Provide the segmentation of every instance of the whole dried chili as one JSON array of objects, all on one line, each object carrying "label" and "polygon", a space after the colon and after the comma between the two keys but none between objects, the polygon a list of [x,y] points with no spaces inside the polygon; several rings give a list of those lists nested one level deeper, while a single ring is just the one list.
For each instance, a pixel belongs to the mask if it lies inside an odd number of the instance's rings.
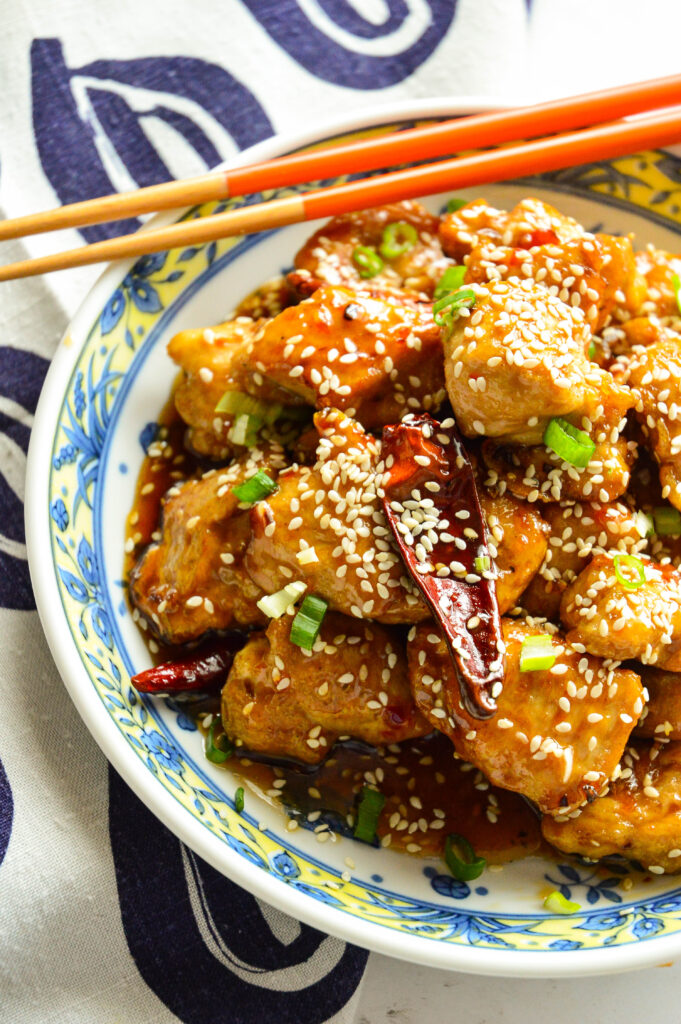
[{"label": "whole dried chili", "polygon": [[144,693],[161,694],[169,693],[208,692],[219,688],[223,685],[235,655],[243,646],[246,640],[246,634],[234,633],[213,640],[198,647],[182,660],[164,662],[141,672],[132,677],[131,682],[137,690]]},{"label": "whole dried chili", "polygon": [[[442,424],[426,414],[406,416],[401,423],[383,428],[383,451],[386,468],[383,484],[385,513],[407,567],[444,632],[454,661],[460,693],[447,695],[451,712],[455,717],[459,699],[470,714],[479,719],[490,717],[497,709],[492,694],[495,683],[503,682],[504,646],[483,516],[477,493],[473,469],[451,419]],[[427,530],[416,522],[425,512]]]}]

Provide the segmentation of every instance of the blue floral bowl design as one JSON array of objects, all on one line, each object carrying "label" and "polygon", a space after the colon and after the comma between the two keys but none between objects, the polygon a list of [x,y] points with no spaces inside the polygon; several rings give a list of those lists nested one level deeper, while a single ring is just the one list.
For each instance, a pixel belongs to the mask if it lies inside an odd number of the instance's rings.
[{"label": "blue floral bowl design", "polygon": [[[287,265],[311,228],[299,225],[275,232],[159,254],[109,268],[85,300],[55,356],[38,410],[29,459],[27,518],[31,572],[42,621],[58,666],[78,710],[111,762],[160,819],[201,856],[251,891],[310,924],[381,952],[434,966],[491,974],[568,975],[623,970],[671,960],[681,948],[681,889],[674,878],[646,878],[618,862],[605,867],[535,857],[488,872],[470,885],[452,879],[443,865],[368,847],[342,835],[321,843],[307,830],[290,831],[281,812],[255,793],[249,793],[245,812],[234,810],[235,781],[203,759],[200,736],[179,702],[141,698],[130,685],[130,676],[150,659],[126,606],[121,576],[125,519],[144,452],[155,436],[155,419],[167,397],[174,374],[164,344],[176,330],[222,320],[242,296]],[[615,233],[635,230],[638,240],[677,250],[681,218],[681,160],[657,151],[482,190],[489,200],[505,207],[532,191],[589,225]],[[270,141],[242,158],[260,159],[367,128],[461,112],[443,104],[381,113],[296,139]],[[544,911],[542,898],[552,888],[581,903],[581,911],[567,918]],[[185,217],[200,217],[214,211],[215,206],[187,211]],[[431,209],[439,210],[447,197],[426,200]]]}]

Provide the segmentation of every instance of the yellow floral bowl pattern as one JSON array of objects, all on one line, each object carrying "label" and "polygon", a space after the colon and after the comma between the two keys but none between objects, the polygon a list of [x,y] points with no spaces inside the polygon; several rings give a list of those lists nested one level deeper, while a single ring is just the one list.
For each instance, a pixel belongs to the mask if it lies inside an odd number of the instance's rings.
[{"label": "yellow floral bowl pattern", "polygon": [[[627,899],[628,868],[617,864],[605,870],[577,863],[534,862],[534,892],[508,910],[495,892],[496,875],[488,872],[475,892],[429,865],[415,861],[412,870],[429,878],[431,898],[415,897],[374,880],[351,877],[318,857],[297,847],[282,815],[281,828],[261,828],[252,814],[236,812],[233,802],[191,756],[158,713],[154,699],[141,698],[129,683],[133,665],[117,624],[117,609],[124,600],[120,583],[103,572],[102,507],[107,497],[104,486],[111,440],[117,429],[117,410],[161,327],[206,280],[234,265],[246,249],[268,238],[233,239],[141,258],[107,298],[73,364],[68,385],[63,389],[50,459],[48,519],[53,565],[65,623],[91,685],[90,700],[100,702],[133,757],[194,823],[255,868],[328,910],[328,929],[343,932],[337,913],[356,918],[355,941],[379,946],[375,934],[362,938],[361,925],[375,925],[410,938],[402,950],[393,942],[389,951],[446,966],[461,966],[462,960],[415,952],[414,941],[477,949],[481,961],[466,968],[504,973],[526,952],[560,955],[659,940],[681,931],[681,890],[673,879],[653,879],[644,899]],[[521,185],[611,203],[674,230],[681,222],[681,161],[667,153],[651,152],[529,179]],[[580,912],[564,918],[544,912],[539,895],[542,886],[585,901]],[[239,205],[239,200],[192,210],[186,217],[198,217]],[[511,961],[488,968],[483,960],[490,950],[512,954]],[[182,728],[193,728],[177,705]]]}]

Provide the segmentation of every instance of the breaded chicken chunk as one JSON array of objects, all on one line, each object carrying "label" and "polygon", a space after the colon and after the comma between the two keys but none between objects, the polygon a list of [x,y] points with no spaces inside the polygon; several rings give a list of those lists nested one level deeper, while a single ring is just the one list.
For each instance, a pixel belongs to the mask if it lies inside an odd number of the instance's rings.
[{"label": "breaded chicken chunk", "polygon": [[235,659],[222,692],[221,711],[223,728],[231,738],[250,750],[313,764],[324,759],[338,736],[352,736],[374,745],[388,744],[427,734],[432,729],[416,708],[410,692],[403,641],[396,631],[373,623],[357,621],[336,613],[327,613],[311,653],[290,642],[291,616],[272,621],[265,633],[254,634]]},{"label": "breaded chicken chunk", "polygon": [[506,651],[506,668],[502,691],[496,695],[497,713],[488,720],[473,719],[460,704],[455,708],[448,703],[446,694],[456,692],[453,663],[441,633],[430,622],[414,628],[407,649],[411,686],[417,706],[435,727],[449,735],[458,754],[481,770],[493,784],[518,792],[535,801],[545,814],[563,813],[595,798],[607,785],[616,768],[631,731],[643,708],[643,689],[636,673],[613,667],[577,653],[558,634],[549,640],[556,663],[548,670],[520,671],[522,641],[541,632],[539,627],[506,618],[502,622]]},{"label": "breaded chicken chunk", "polygon": [[[363,211],[344,214],[331,219],[310,237],[295,256],[296,280],[303,274],[316,284],[342,285],[360,291],[368,287],[417,293],[430,298],[438,281],[451,262],[443,253],[438,237],[439,220],[416,201],[405,201]],[[368,277],[353,256],[359,247],[367,248],[380,258],[380,270]],[[389,236],[395,236],[392,246],[386,250],[384,239],[386,228]]]},{"label": "breaded chicken chunk", "polygon": [[224,629],[234,625],[260,624],[266,620],[255,604],[264,593],[245,571],[243,561],[251,536],[249,510],[240,508],[232,489],[263,468],[273,479],[286,464],[283,452],[275,446],[261,449],[255,448],[224,470],[212,470],[201,478],[189,480],[172,487],[162,503],[161,539],[148,547],[131,573],[129,594],[133,604],[150,623],[153,631],[166,643],[178,644],[197,639],[209,629]]},{"label": "breaded chicken chunk", "polygon": [[252,539],[246,554],[246,569],[253,580],[268,593],[275,592],[292,580],[304,581],[311,591],[328,601],[332,609],[359,618],[389,623],[409,623],[425,619],[430,615],[402,561],[387,524],[381,503],[384,466],[381,460],[381,444],[341,411],[329,409],[314,416],[320,437],[315,464],[311,466],[294,465],[278,476],[279,490],[253,507],[251,514]]},{"label": "breaded chicken chunk", "polygon": [[541,443],[548,423],[554,417],[569,417],[579,428],[584,417],[592,421],[605,421],[611,429],[616,428],[633,401],[628,389],[616,384],[611,375],[592,362],[585,353],[591,337],[581,310],[569,306],[532,281],[470,285],[476,299],[473,308],[460,310],[450,332],[445,331],[445,376],[448,395],[461,430],[467,437],[486,436],[528,445]]},{"label": "breaded chicken chunk", "polygon": [[612,784],[608,793],[583,810],[578,816],[562,821],[545,818],[542,823],[543,836],[563,853],[578,854],[594,860],[617,854],[638,862],[655,874],[681,872],[681,742],[671,742],[661,747],[632,746],[625,753],[619,778]]},{"label": "breaded chicken chunk", "polygon": [[670,566],[625,555],[598,554],[567,588],[562,597],[560,613],[570,643],[582,645],[591,654],[619,660],[634,659],[673,671],[681,671],[681,573]]}]

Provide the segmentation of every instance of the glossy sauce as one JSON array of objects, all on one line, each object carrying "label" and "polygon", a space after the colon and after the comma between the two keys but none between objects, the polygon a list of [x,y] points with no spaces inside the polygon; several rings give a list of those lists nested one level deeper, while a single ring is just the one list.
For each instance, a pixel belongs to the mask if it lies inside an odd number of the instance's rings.
[{"label": "glossy sauce", "polygon": [[[335,830],[351,836],[358,797],[363,785],[375,785],[386,797],[376,833],[382,845],[418,855],[442,855],[447,834],[454,832],[465,835],[476,851],[491,863],[500,863],[536,852],[542,844],[538,815],[521,796],[492,787],[477,770],[456,757],[449,739],[438,733],[428,737],[378,749],[352,741],[337,743],[324,763],[311,768],[291,763],[265,763],[255,754],[237,754],[224,764],[272,803],[282,807],[295,823],[314,829],[320,842],[333,840]],[[161,499],[169,487],[207,468],[207,464],[184,449],[185,426],[178,416],[171,398],[159,417],[159,429],[139,472],[134,503],[126,522],[125,578],[148,545],[159,538]],[[151,636],[146,623],[135,609],[132,613],[150,650],[150,660],[157,662],[185,656],[186,649],[163,646]],[[186,702],[186,712],[195,718],[204,732],[211,719],[206,716],[220,711],[217,698]]]}]

